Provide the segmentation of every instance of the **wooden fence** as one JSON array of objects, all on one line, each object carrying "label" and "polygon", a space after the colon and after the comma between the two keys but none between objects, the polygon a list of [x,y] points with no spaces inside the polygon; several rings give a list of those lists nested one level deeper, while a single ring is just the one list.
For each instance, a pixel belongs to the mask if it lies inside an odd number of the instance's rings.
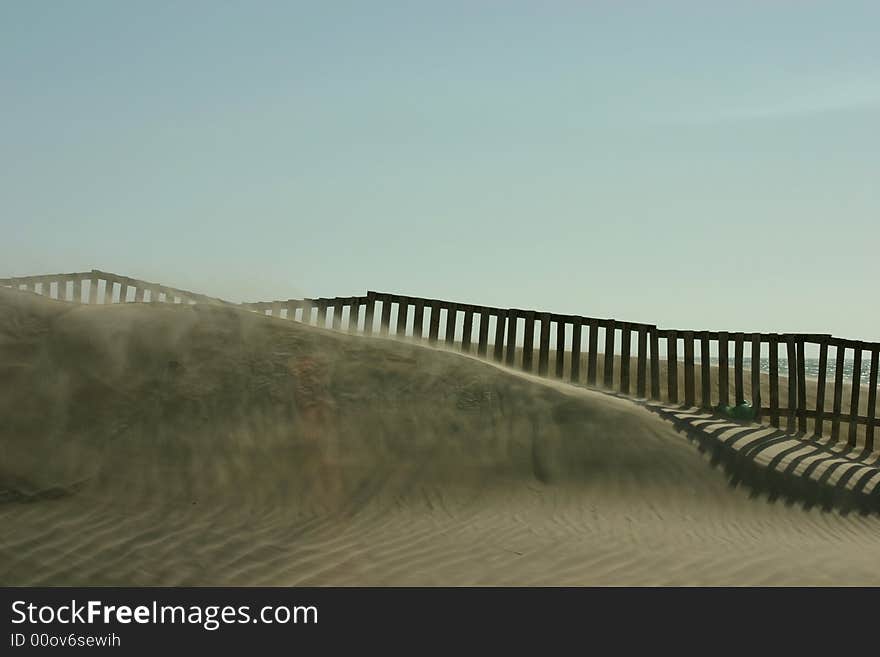
[{"label": "wooden fence", "polygon": [[[707,409],[750,401],[759,419],[779,428],[783,419],[789,431],[820,436],[829,433],[832,442],[845,440],[854,447],[858,443],[872,451],[878,421],[877,396],[880,344],[841,339],[825,334],[777,334],[660,329],[655,325],[517,309],[491,307],[369,291],[365,296],[290,300],[240,304],[243,308],[269,315],[348,332],[410,339],[450,348],[541,376],[593,387],[616,390],[625,395]],[[90,272],[0,279],[0,285],[26,289],[55,298],[84,303],[116,303],[130,301],[229,304],[223,300],[96,270]],[[806,379],[805,354],[808,344],[818,348],[819,366],[816,381]],[[861,383],[862,364],[870,361],[867,391]],[[780,376],[780,350],[787,369],[787,377]],[[853,370],[846,381],[845,366],[849,354]],[[768,359],[768,374],[761,372],[761,358]],[[717,364],[709,357],[717,353]]]},{"label": "wooden fence", "polygon": [[24,289],[56,299],[89,304],[103,304],[131,302],[164,302],[189,304],[196,303],[206,303],[236,305],[219,299],[162,285],[98,270],[84,272],[18,277],[0,279],[0,286]]},{"label": "wooden fence", "polygon": [[[875,430],[878,425],[877,399],[879,344],[847,340],[824,334],[778,334],[660,329],[654,325],[518,309],[507,309],[368,291],[367,296],[308,299],[242,304],[247,308],[262,313],[344,331],[419,340],[488,359],[544,377],[560,379],[576,384],[615,390],[625,395],[707,409],[750,402],[759,420],[778,427],[784,419],[788,429],[803,434],[823,435],[830,432],[831,441],[845,440],[853,446],[858,442],[873,451]],[[819,349],[819,372],[815,382],[806,378],[805,353],[809,344]],[[861,380],[862,363],[871,360],[866,399]],[[789,376],[780,376],[780,349],[783,353]],[[848,354],[853,362],[852,372],[845,381],[845,364]],[[769,372],[762,375],[760,359],[768,360]],[[709,357],[717,353],[717,364]]]}]

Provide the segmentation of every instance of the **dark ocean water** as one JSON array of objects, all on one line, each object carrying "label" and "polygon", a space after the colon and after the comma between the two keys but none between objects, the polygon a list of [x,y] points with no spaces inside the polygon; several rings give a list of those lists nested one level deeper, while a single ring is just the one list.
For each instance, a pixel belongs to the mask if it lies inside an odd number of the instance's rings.
[{"label": "dark ocean water", "polygon": [[[806,377],[817,379],[820,369],[820,362],[818,358],[805,358],[805,367]],[[863,385],[868,385],[870,376],[870,357],[861,361],[860,380]],[[854,363],[853,359],[845,359],[844,364],[844,382],[848,383],[852,381]],[[826,380],[830,382],[834,381],[835,367],[835,362],[834,358],[828,358],[826,373]],[[787,358],[781,355],[778,362],[778,371],[780,376],[787,376],[789,371]],[[762,372],[769,373],[769,358],[762,358],[760,362],[760,368]],[[743,365],[747,368],[751,367],[751,360],[747,356]],[[716,365],[719,359],[712,357],[712,363]],[[729,366],[732,367],[733,361],[732,356],[729,360]]]}]

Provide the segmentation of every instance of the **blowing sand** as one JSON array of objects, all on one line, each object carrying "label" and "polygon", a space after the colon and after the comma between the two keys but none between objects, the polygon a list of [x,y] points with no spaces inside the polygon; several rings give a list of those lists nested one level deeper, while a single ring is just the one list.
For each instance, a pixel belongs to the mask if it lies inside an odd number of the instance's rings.
[{"label": "blowing sand", "polygon": [[10,290],[0,293],[0,585],[197,585],[880,584],[880,518],[787,506],[734,487],[662,419],[627,401],[520,375],[463,356],[391,340],[351,336],[227,308],[157,304],[78,306]]}]

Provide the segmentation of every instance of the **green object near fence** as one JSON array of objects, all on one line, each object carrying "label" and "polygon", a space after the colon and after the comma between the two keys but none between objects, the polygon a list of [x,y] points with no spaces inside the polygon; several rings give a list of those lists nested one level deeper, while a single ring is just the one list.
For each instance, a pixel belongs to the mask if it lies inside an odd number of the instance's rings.
[{"label": "green object near fence", "polygon": [[756,416],[755,411],[750,402],[743,402],[740,404],[735,406],[720,404],[714,408],[716,412],[732,419],[741,420],[754,420]]}]

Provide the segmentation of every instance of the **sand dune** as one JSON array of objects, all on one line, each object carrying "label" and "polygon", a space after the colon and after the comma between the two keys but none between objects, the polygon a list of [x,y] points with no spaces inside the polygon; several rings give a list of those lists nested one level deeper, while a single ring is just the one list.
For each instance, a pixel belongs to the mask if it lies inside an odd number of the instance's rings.
[{"label": "sand dune", "polygon": [[735,584],[879,584],[880,519],[783,505],[734,487],[665,421],[625,400],[521,375],[463,356],[391,340],[351,336],[222,307],[151,304],[76,306],[10,290],[0,290],[0,524],[0,585],[206,585]]}]

